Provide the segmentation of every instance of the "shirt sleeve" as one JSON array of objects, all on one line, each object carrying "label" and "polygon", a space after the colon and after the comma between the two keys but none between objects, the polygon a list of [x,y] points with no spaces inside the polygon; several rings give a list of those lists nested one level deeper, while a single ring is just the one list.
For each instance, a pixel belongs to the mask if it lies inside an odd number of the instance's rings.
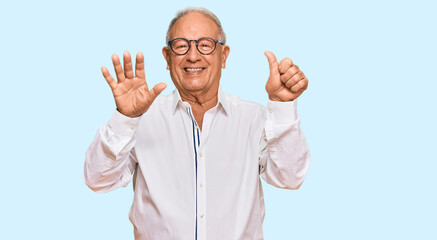
[{"label": "shirt sleeve", "polygon": [[120,187],[126,187],[132,178],[132,174],[136,167],[137,162],[133,148],[135,144],[135,131],[139,123],[140,118],[129,118],[116,111],[108,123],[100,127],[92,143],[87,150],[84,169],[85,184],[95,192],[108,192]]},{"label": "shirt sleeve", "polygon": [[310,154],[306,140],[300,128],[300,118],[297,113],[297,102],[295,100],[290,102],[279,102],[269,101],[267,107],[267,117],[264,129],[260,143],[260,174],[266,182],[276,187],[290,189],[298,189],[301,185],[307,173],[310,162]]}]

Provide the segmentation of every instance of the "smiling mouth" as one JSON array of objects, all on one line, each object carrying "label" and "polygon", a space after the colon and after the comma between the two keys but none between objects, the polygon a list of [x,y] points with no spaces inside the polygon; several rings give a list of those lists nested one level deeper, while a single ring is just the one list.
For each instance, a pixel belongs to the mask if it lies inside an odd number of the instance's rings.
[{"label": "smiling mouth", "polygon": [[199,72],[205,69],[203,68],[184,68],[185,72],[187,72],[194,73]]}]

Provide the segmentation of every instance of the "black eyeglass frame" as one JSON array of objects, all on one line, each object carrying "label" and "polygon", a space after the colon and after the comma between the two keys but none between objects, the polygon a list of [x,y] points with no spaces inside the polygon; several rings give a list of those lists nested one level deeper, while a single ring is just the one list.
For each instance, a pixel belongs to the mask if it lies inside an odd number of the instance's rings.
[{"label": "black eyeglass frame", "polygon": [[[177,55],[184,55],[188,53],[191,48],[191,42],[194,41],[196,42],[196,48],[200,54],[201,53],[203,55],[208,55],[212,54],[215,50],[218,42],[219,43],[222,45],[224,45],[223,41],[213,39],[213,38],[208,37],[204,37],[197,40],[190,40],[183,38],[176,38],[168,42],[168,45],[172,51],[174,53]],[[180,40],[178,39],[186,40],[188,43],[188,48],[186,52],[182,54],[179,54],[174,51],[172,47],[172,43],[176,40]],[[208,53],[203,53],[199,50],[198,46],[198,42],[202,40],[205,39],[209,39],[215,42],[214,47],[212,51]]]}]

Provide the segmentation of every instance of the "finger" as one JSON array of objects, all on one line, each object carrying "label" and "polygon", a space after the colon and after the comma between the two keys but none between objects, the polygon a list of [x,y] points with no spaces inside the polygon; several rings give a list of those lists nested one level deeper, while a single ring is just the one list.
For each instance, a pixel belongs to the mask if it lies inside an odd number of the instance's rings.
[{"label": "finger", "polygon": [[135,76],[141,78],[145,78],[144,65],[144,57],[142,53],[140,52],[138,52],[136,56]]},{"label": "finger", "polygon": [[264,53],[267,58],[269,63],[270,75],[271,76],[279,75],[278,63],[276,58],[274,54],[271,52],[267,51]]},{"label": "finger", "polygon": [[301,80],[305,77],[304,76],[303,72],[299,72],[292,77],[286,82],[285,83],[286,87],[289,88],[290,88],[296,84]]},{"label": "finger", "polygon": [[288,58],[284,58],[279,64],[279,73],[282,74],[286,73],[286,72],[289,68],[293,66],[293,64],[292,60]]},{"label": "finger", "polygon": [[294,99],[298,98],[305,90],[306,89],[300,89],[298,92],[294,93],[295,97]]},{"label": "finger", "polygon": [[294,93],[300,93],[298,92],[303,91],[307,89],[308,84],[308,80],[305,78],[303,79],[296,84],[290,88],[290,91]]},{"label": "finger", "polygon": [[144,57],[142,53],[140,52],[138,52],[136,56],[135,76],[135,77],[139,78],[144,79],[145,83],[145,89],[148,90],[148,86],[146,81],[145,80],[144,62]]},{"label": "finger", "polygon": [[153,98],[151,99],[152,101],[168,86],[164,83],[160,83],[156,85],[151,89],[150,94],[150,96]]},{"label": "finger", "polygon": [[283,83],[285,83],[290,79],[296,74],[300,72],[300,71],[297,65],[294,65],[288,69],[285,73],[280,75],[280,78]]},{"label": "finger", "polygon": [[114,66],[114,70],[115,70],[118,82],[123,82],[125,80],[125,76],[121,65],[120,62],[119,57],[115,54],[113,54],[112,57],[113,64]]},{"label": "finger", "polygon": [[113,90],[117,87],[117,83],[116,82],[110,74],[107,68],[106,67],[102,67],[101,70],[104,77],[111,88]]},{"label": "finger", "polygon": [[129,79],[132,79],[134,77],[133,72],[131,57],[128,51],[125,51],[123,55],[124,69],[125,73],[125,77]]}]

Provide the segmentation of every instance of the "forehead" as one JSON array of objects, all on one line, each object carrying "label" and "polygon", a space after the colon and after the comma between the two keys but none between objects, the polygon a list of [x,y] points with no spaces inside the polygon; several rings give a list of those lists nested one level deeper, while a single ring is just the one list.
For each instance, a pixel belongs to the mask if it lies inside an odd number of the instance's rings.
[{"label": "forehead", "polygon": [[171,30],[171,38],[185,38],[193,40],[203,37],[209,37],[217,39],[219,36],[219,29],[216,23],[210,18],[202,14],[198,13],[189,13],[178,20],[173,26]]}]

